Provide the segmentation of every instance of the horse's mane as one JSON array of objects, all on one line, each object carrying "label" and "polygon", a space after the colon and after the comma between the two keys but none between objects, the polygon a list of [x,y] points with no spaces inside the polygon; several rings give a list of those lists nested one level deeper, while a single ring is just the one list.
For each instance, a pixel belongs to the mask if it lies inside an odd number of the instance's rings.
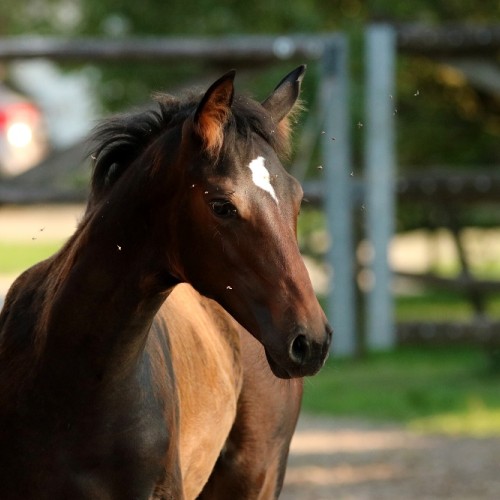
[{"label": "horse's mane", "polygon": [[[145,150],[149,145],[165,131],[180,125],[195,111],[203,94],[191,93],[182,98],[177,98],[167,94],[159,94],[155,96],[156,106],[150,109],[115,116],[102,122],[94,131],[90,139],[92,151],[93,171],[91,186],[91,199],[97,200]],[[228,143],[237,135],[248,139],[254,132],[270,144],[281,157],[289,155],[290,145],[288,119],[283,120],[280,124],[274,125],[268,114],[258,102],[245,96],[235,96],[224,134]]]}]

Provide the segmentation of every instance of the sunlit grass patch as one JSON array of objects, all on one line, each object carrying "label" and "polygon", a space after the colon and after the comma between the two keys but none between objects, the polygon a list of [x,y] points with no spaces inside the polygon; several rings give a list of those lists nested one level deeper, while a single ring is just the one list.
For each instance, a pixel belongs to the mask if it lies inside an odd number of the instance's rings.
[{"label": "sunlit grass patch", "polygon": [[462,411],[444,413],[413,420],[408,423],[408,427],[413,430],[421,432],[427,432],[454,435],[467,435],[477,437],[500,436],[500,408],[492,408],[485,404],[482,400],[475,397],[471,397],[466,408]]},{"label": "sunlit grass patch", "polygon": [[20,273],[31,266],[55,253],[62,245],[64,241],[52,241],[48,242],[44,241],[34,240],[30,243],[18,242],[0,242],[0,274],[7,274]]}]

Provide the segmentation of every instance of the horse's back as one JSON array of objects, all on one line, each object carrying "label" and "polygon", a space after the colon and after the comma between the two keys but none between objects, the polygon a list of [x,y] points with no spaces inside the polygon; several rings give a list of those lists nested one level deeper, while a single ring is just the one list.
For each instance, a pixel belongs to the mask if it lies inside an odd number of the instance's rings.
[{"label": "horse's back", "polygon": [[237,403],[242,383],[242,372],[240,354],[240,327],[217,303],[200,295],[188,285],[182,284],[174,289],[158,313],[153,327],[168,331],[168,339],[179,400],[180,433],[179,444],[180,463],[183,480],[185,499],[196,498],[210,475],[235,420]]}]

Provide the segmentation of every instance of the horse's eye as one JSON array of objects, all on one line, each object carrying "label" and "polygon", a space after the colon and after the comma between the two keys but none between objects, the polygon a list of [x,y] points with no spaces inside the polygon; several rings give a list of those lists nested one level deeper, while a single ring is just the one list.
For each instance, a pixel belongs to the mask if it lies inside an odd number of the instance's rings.
[{"label": "horse's eye", "polygon": [[230,202],[226,200],[215,200],[210,202],[210,206],[214,215],[220,218],[232,218],[237,216],[238,214],[236,207]]}]

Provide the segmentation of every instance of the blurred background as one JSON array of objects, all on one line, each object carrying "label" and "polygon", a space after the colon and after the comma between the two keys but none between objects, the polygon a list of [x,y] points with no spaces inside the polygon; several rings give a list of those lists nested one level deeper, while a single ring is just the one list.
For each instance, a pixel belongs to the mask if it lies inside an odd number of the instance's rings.
[{"label": "blurred background", "polygon": [[[187,86],[205,86],[229,68],[237,68],[237,87],[263,100],[283,75],[304,61],[309,65],[302,96],[307,107],[295,127],[295,153],[289,169],[304,183],[307,201],[300,217],[299,242],[319,296],[334,323],[339,346],[324,370],[307,384],[304,405],[307,413],[398,425],[428,435],[441,434],[474,438],[500,436],[500,37],[500,3],[496,0],[469,1],[323,0],[254,0],[250,2],[189,0],[166,2],[155,0],[3,0],[0,9],[0,303],[13,279],[24,269],[54,252],[73,231],[83,208],[90,169],[86,160],[85,137],[101,116],[147,105],[154,91],[176,92]],[[257,59],[141,56],[118,57],[71,52],[71,41],[101,40],[140,48],[146,42],[159,39],[166,47],[170,40],[223,40],[222,45],[244,45],[248,35],[261,35],[277,56]],[[347,150],[342,166],[329,159],[323,136],[331,132],[324,107],[325,63],[320,57],[306,59],[289,48],[297,36],[303,41],[340,36],[346,48],[344,73],[333,75],[346,86],[346,118],[327,140]],[[352,289],[343,289],[331,250],[344,244],[333,232],[328,194],[335,192],[336,174],[344,176],[349,194],[345,214],[350,224],[351,251],[344,263]],[[377,202],[370,198],[370,183],[377,181],[370,166],[370,140],[387,144],[389,169],[381,166],[382,191],[389,208],[379,213],[385,238],[381,276],[373,266],[375,251],[372,225]],[[385,78],[389,85],[381,90],[386,116],[381,125],[370,105],[370,72],[379,62],[394,58]],[[383,52],[369,56],[371,27],[380,27],[388,40]],[[499,498],[500,485],[492,475],[489,490],[478,489],[455,498]],[[343,321],[339,305],[347,294],[351,317]],[[389,286],[380,288],[388,275]]]}]

